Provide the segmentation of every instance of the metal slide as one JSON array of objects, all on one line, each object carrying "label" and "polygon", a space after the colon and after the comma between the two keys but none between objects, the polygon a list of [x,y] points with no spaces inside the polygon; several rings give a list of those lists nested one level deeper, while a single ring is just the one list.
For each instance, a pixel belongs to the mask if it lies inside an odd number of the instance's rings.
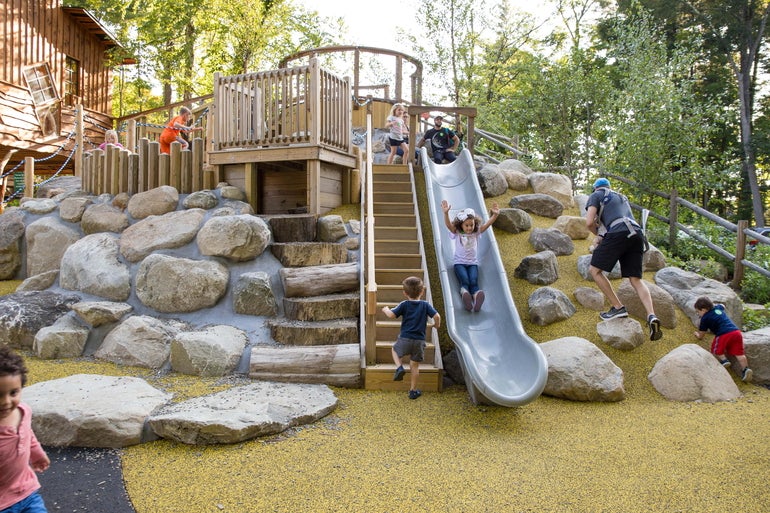
[{"label": "metal slide", "polygon": [[510,407],[524,405],[536,399],[545,388],[548,372],[547,361],[539,345],[526,334],[514,304],[493,230],[489,229],[479,238],[479,286],[485,293],[485,301],[480,313],[469,312],[464,309],[459,292],[459,283],[453,270],[453,243],[443,219],[441,200],[447,200],[451,206],[450,219],[461,209],[470,207],[484,220],[489,218],[470,152],[465,148],[454,163],[439,166],[430,160],[426,149],[422,148],[421,153],[438,264],[445,305],[445,324],[458,352],[470,398],[474,404],[492,404]]}]

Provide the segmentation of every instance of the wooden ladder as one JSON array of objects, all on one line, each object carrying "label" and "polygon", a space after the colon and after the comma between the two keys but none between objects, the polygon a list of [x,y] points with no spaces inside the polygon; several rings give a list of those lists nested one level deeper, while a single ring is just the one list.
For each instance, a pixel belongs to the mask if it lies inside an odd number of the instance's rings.
[{"label": "wooden ladder", "polygon": [[[422,279],[426,287],[424,299],[431,301],[430,285],[423,252],[422,237],[412,175],[406,165],[373,165],[373,190],[375,274],[377,289],[375,351],[368,354],[365,371],[365,388],[377,390],[408,390],[410,385],[409,358],[405,357],[403,361],[407,373],[402,381],[392,381],[396,367],[392,358],[391,350],[400,332],[401,319],[388,319],[381,311],[383,306],[395,307],[404,298],[402,281],[409,276],[416,276]],[[427,343],[424,360],[420,365],[418,387],[423,391],[441,391],[443,369],[439,347],[437,330],[428,325],[426,332]]]}]

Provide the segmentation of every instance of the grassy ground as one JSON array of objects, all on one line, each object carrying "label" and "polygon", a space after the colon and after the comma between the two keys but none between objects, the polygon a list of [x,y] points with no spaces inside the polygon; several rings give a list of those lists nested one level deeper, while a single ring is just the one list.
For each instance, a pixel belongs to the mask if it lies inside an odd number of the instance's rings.
[{"label": "grassy ground", "polygon": [[[529,251],[528,233],[516,235],[497,233],[498,243],[509,261],[511,289],[528,333],[539,342],[575,334],[596,343],[624,372],[627,399],[618,403],[579,403],[543,397],[524,407],[510,408],[471,405],[464,388],[457,387],[410,402],[405,393],[334,389],[341,403],[337,411],[317,423],[267,438],[230,446],[192,447],[163,440],[123,450],[123,478],[138,513],[259,512],[544,512],[633,512],[666,511],[681,512],[770,511],[770,493],[766,484],[770,452],[770,390],[736,381],[744,396],[736,401],[711,404],[669,402],[659,395],[646,378],[655,362],[678,345],[695,342],[690,321],[680,313],[676,330],[666,330],[663,339],[624,353],[602,343],[596,333],[597,313],[580,307],[574,318],[543,328],[527,322],[526,299],[536,287],[512,277],[512,270]],[[150,371],[82,360],[44,361],[28,357],[32,383],[81,372],[140,376],[182,398],[209,394],[231,385],[234,381],[173,376],[158,377]],[[560,278],[555,285],[570,295],[576,286],[594,286],[579,276],[574,265],[578,255],[586,253],[587,241],[578,241],[575,255],[559,258]],[[552,220],[536,219],[536,226],[551,226]],[[503,207],[508,198],[496,198]]]}]

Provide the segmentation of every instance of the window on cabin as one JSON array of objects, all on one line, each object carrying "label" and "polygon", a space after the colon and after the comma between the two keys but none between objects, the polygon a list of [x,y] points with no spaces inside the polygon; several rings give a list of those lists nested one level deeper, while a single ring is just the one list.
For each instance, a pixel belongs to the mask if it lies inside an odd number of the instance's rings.
[{"label": "window on cabin", "polygon": [[67,56],[65,61],[64,74],[64,99],[66,105],[72,106],[78,103],[78,98],[80,95],[80,85],[79,81],[80,69],[80,65],[79,61]]},{"label": "window on cabin", "polygon": [[45,137],[53,136],[58,134],[60,113],[59,97],[47,63],[37,64],[23,69],[22,73],[26,81],[34,106],[35,113],[39,123],[40,129]]}]

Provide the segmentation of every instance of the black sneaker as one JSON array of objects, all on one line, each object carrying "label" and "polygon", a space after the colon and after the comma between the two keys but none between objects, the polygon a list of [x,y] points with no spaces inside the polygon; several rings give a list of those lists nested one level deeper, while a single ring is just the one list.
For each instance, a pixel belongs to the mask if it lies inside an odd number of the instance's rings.
[{"label": "black sneaker", "polygon": [[748,367],[747,367],[743,369],[741,378],[743,382],[751,382],[753,375],[753,371]]},{"label": "black sneaker", "polygon": [[415,399],[419,398],[422,394],[422,392],[418,389],[414,389],[416,390],[410,390],[408,393],[409,398],[411,399]]},{"label": "black sneaker", "polygon": [[659,340],[662,336],[661,323],[659,319],[653,315],[648,316],[648,323],[650,335],[650,340],[655,341]]},{"label": "black sneaker", "polygon": [[403,366],[399,366],[396,370],[393,379],[393,381],[402,381],[404,377],[405,373],[405,370]]},{"label": "black sneaker", "polygon": [[611,319],[616,318],[628,317],[628,313],[624,305],[619,308],[615,308],[613,305],[609,311],[605,312],[599,314],[602,319],[607,320]]},{"label": "black sneaker", "polygon": [[728,368],[731,366],[731,362],[729,360],[725,359],[721,361],[720,360],[721,365],[726,368]]}]

